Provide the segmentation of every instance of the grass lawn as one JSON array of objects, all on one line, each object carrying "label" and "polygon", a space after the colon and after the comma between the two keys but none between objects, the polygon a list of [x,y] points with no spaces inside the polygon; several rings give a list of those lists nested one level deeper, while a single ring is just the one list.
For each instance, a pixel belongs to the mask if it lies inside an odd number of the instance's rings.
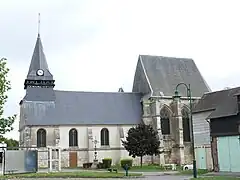
[{"label": "grass lawn", "polygon": [[[180,170],[178,174],[181,175],[193,175],[193,170]],[[208,170],[202,169],[198,169],[197,172],[198,177],[199,175],[203,175],[209,172]]]},{"label": "grass lawn", "polygon": [[[170,171],[172,170],[167,170],[163,167],[158,165],[143,165],[142,167],[140,166],[132,166],[129,171],[132,172],[130,171],[135,172],[153,172],[166,171]],[[120,171],[124,171],[124,169],[123,168],[118,166],[119,167],[114,167],[114,166],[110,168],[115,168],[119,170]]]},{"label": "grass lawn", "polygon": [[130,170],[130,171],[141,172],[141,171],[144,172],[151,172],[162,171],[166,171],[162,166],[154,165],[143,165],[142,167],[140,166],[132,166]]},{"label": "grass lawn", "polygon": [[233,177],[227,177],[223,176],[225,177],[204,177],[196,178],[198,179],[193,178],[190,180],[198,180],[196,179],[200,180],[239,180],[239,178]]},{"label": "grass lawn", "polygon": [[[5,179],[24,178],[111,178],[120,177],[124,177],[125,175],[124,173],[106,172],[93,172],[95,171],[90,172],[84,171],[85,172],[78,171],[80,172],[64,172],[46,173],[37,173],[23,174],[7,175],[0,177],[0,179]],[[142,174],[140,173],[129,173],[129,176],[142,176]]]}]

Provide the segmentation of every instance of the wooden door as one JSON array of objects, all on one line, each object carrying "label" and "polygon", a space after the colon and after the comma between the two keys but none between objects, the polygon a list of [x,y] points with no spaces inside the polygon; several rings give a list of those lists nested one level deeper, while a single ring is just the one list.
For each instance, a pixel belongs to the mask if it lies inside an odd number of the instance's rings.
[{"label": "wooden door", "polygon": [[224,137],[218,137],[217,141],[218,157],[219,166],[219,170],[225,172],[230,172],[231,170],[230,163],[230,159],[229,144],[228,137],[226,136]]},{"label": "wooden door", "polygon": [[229,143],[230,155],[231,171],[232,172],[240,172],[240,141],[239,136],[230,136],[228,137],[229,139]]},{"label": "wooden door", "polygon": [[77,152],[69,152],[69,167],[72,168],[76,168],[77,166]]},{"label": "wooden door", "polygon": [[196,150],[197,157],[198,169],[207,169],[206,164],[206,149],[204,148],[198,148],[196,149],[197,151]]},{"label": "wooden door", "polygon": [[240,160],[239,162],[240,156],[240,143],[239,136],[227,136],[225,137],[218,137],[218,143],[217,141],[218,149],[218,153],[219,167],[220,171],[236,172],[240,172]]}]

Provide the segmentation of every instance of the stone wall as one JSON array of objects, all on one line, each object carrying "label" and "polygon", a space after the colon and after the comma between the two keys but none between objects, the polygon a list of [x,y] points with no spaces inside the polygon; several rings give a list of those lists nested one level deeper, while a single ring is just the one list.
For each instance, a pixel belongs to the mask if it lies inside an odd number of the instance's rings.
[{"label": "stone wall", "polygon": [[[47,168],[48,166],[48,153],[47,149],[40,149],[38,152],[38,167],[41,168]],[[78,167],[82,167],[84,162],[85,163],[88,162],[88,151],[77,151],[77,157],[78,157],[77,161],[77,165]],[[69,152],[72,152],[69,150],[65,151],[61,151],[61,167],[65,168],[69,167]]]},{"label": "stone wall", "polygon": [[[77,151],[77,167],[82,167],[84,163],[87,163],[88,161],[88,151]],[[69,154],[71,151],[69,150],[65,150],[67,151],[62,151],[61,154],[61,165],[64,169],[65,168],[69,167]]]},{"label": "stone wall", "polygon": [[[144,156],[143,159],[143,164],[147,164],[145,165],[150,164],[159,164],[159,156],[154,156],[156,155],[152,156]],[[140,158],[141,157],[137,157],[133,159],[133,166],[140,166],[141,161]]]},{"label": "stone wall", "polygon": [[176,154],[175,153],[173,150],[174,142],[175,144],[174,140],[171,135],[163,135],[164,152],[165,164],[167,164],[174,163],[172,162],[173,156],[174,158]]},{"label": "stone wall", "polygon": [[[181,109],[185,106],[186,101],[177,102],[170,99],[158,99],[155,101],[143,100],[143,109],[144,111],[143,120],[146,124],[150,124],[154,126],[154,129],[158,131],[160,143],[159,150],[164,152],[157,156],[147,156],[143,157],[143,163],[146,164],[154,163],[167,164],[173,163],[182,164],[190,163],[192,160],[192,152],[189,143],[183,142],[183,133]],[[86,126],[75,127],[81,134],[78,139],[80,148],[69,149],[68,144],[68,138],[67,133],[71,127],[57,127],[44,127],[47,131],[47,146],[53,146],[61,147],[63,151],[61,153],[61,161],[62,167],[69,167],[69,151],[77,151],[77,166],[80,167],[87,162],[92,162],[94,157],[93,152],[93,136],[100,141],[100,131],[103,126],[94,126],[90,128]],[[104,158],[112,158],[114,164],[118,164],[122,158],[130,158],[127,151],[123,149],[121,142],[125,137],[129,128],[133,126],[108,126],[111,138],[110,147],[104,148],[97,144],[98,152],[98,157],[99,161]],[[170,122],[170,135],[162,135],[161,125],[160,110],[165,107],[169,110]],[[38,155],[39,167],[48,167],[48,154],[47,149],[41,148]],[[31,127],[31,142],[30,147],[36,145],[36,133],[39,127]],[[134,165],[140,165],[140,158],[135,158],[133,162]],[[119,133],[119,128],[122,128],[123,134]],[[90,152],[86,149],[92,150]]]},{"label": "stone wall", "polygon": [[[163,154],[165,159],[165,164],[169,164],[174,163],[179,164],[179,151],[178,147],[174,148],[173,142],[167,142],[165,146],[166,149],[165,149]],[[38,152],[38,164],[39,168],[47,168],[48,166],[48,153],[47,149],[40,149]],[[87,151],[77,151],[77,158],[78,156],[77,163],[77,167],[82,167],[84,162],[85,163],[89,161],[89,152]],[[185,143],[184,151],[185,155],[185,164],[188,164],[192,163],[192,159],[191,152],[192,152],[191,145],[190,143]],[[70,150],[63,150],[65,151],[61,151],[61,167],[64,168],[68,168],[69,166],[69,154]],[[157,156],[144,156],[143,159],[143,164],[159,164],[160,162],[159,155]],[[116,165],[120,163],[120,159],[129,158],[128,154],[125,150],[113,150],[109,153],[120,153],[121,151],[125,151],[122,153],[122,157],[118,157],[120,158],[116,160],[113,160],[113,164]],[[133,165],[140,165],[140,157],[137,157],[133,159]],[[99,157],[99,162],[100,160],[105,157]],[[101,153],[98,154],[101,156]]]},{"label": "stone wall", "polygon": [[47,148],[41,148],[43,149],[39,149],[38,152],[38,167],[41,168],[47,168],[48,166],[48,152]]},{"label": "stone wall", "polygon": [[184,155],[185,159],[184,157],[185,161],[185,164],[192,164],[193,157],[192,156],[193,152],[191,144],[191,142],[184,142]]},{"label": "stone wall", "polygon": [[69,167],[69,151],[62,151],[61,154],[61,167],[65,168]]},{"label": "stone wall", "polygon": [[[41,168],[47,168],[48,166],[48,154],[49,156],[47,149],[45,149],[43,148],[38,150],[38,167]],[[78,159],[77,160],[77,167],[82,167],[83,165],[83,163],[85,163],[89,162],[89,152],[87,151],[77,150],[79,151],[74,151],[78,153],[77,154]],[[71,150],[63,150],[65,151],[61,151],[61,167],[64,168],[68,168],[69,166],[69,152],[70,154]],[[124,150],[111,150],[113,151],[109,152],[109,158],[111,158],[111,154],[114,153],[118,153],[122,152],[122,156],[118,158],[120,159],[114,160],[113,158],[113,165],[117,165],[120,164],[120,160],[126,158],[132,158],[128,156],[128,152],[127,152]],[[155,164],[159,164],[159,155],[157,156],[153,155],[155,156],[144,156],[143,159],[143,164],[150,164],[154,163]],[[140,165],[140,157],[135,157],[137,158],[133,158],[133,165]],[[99,153],[99,157],[98,158],[100,163],[102,161],[100,160],[106,156],[102,157],[101,158],[101,153]]]}]

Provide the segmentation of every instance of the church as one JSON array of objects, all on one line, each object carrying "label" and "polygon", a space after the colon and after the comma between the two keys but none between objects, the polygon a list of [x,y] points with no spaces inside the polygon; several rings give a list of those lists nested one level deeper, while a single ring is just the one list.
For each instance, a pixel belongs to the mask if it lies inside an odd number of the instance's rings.
[{"label": "church", "polygon": [[[162,152],[160,155],[152,157],[144,157],[143,162],[154,162],[160,164],[176,163],[181,164],[192,162],[192,158],[189,115],[189,102],[186,93],[185,87],[179,86],[179,91],[181,95],[181,101],[177,101],[173,99],[174,91],[177,84],[182,83],[191,84],[192,98],[194,103],[201,98],[204,93],[211,91],[209,87],[202,76],[195,63],[192,59],[145,55],[139,55],[137,62],[132,92],[126,92],[121,88],[115,92],[95,92],[54,90],[55,80],[48,66],[40,36],[38,35],[28,72],[24,83],[25,95],[20,102],[20,120],[19,124],[20,142],[20,147],[34,147],[38,149],[38,154],[39,167],[47,167],[47,147],[57,147],[61,148],[61,159],[62,167],[79,167],[88,162],[93,162],[95,146],[96,144],[97,158],[99,162],[104,158],[112,158],[113,164],[118,164],[121,158],[129,158],[128,153],[122,145],[121,140],[125,139],[129,128],[133,127],[139,123],[151,124],[158,132],[161,144],[159,148]],[[138,164],[140,159],[134,158],[134,164]]]}]

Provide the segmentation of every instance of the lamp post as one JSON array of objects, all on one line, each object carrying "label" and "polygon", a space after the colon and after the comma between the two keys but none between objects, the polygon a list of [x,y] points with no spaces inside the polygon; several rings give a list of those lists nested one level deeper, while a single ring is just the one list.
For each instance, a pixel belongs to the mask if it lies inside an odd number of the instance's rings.
[{"label": "lamp post", "polygon": [[187,95],[189,102],[189,106],[190,112],[189,117],[190,115],[191,130],[192,142],[191,140],[193,151],[193,177],[196,178],[197,178],[197,172],[196,163],[195,154],[194,141],[193,126],[192,110],[192,100],[191,91],[190,84],[188,85],[184,83],[181,83],[177,84],[177,85],[175,89],[175,97],[180,99],[180,94],[179,96],[178,88],[180,85],[184,85],[186,87],[187,91]]}]

